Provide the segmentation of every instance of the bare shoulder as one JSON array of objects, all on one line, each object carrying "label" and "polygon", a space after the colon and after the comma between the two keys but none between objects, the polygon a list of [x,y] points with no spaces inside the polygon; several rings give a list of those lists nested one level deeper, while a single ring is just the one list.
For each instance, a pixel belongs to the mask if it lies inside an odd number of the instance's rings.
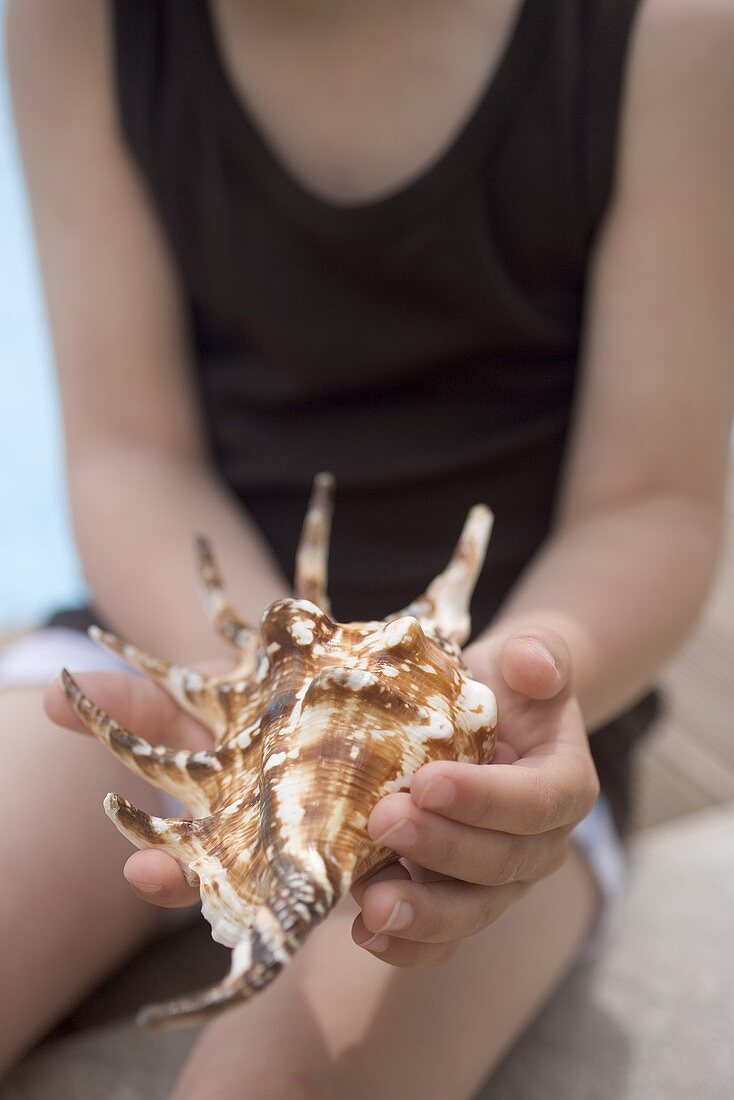
[{"label": "bare shoulder", "polygon": [[720,159],[726,156],[726,147],[731,148],[731,121],[734,116],[734,0],[641,0],[628,63],[622,154],[623,180],[632,176],[642,185],[645,175],[659,182],[661,172],[685,167],[689,173],[705,167],[705,158],[716,153]]},{"label": "bare shoulder", "polygon": [[692,80],[712,74],[710,66],[714,65],[713,74],[730,70],[734,51],[734,0],[641,0],[637,20],[634,49],[638,68],[644,67],[651,87],[661,81],[684,76]]},{"label": "bare shoulder", "polygon": [[641,0],[627,62],[615,188],[594,248],[584,361],[584,384],[565,490],[565,516],[655,490],[686,495],[720,515],[724,479],[728,468],[734,377],[730,367],[733,329],[731,302],[734,291],[734,224],[730,202],[734,189],[734,0]]},{"label": "bare shoulder", "polygon": [[18,57],[30,62],[38,50],[48,48],[52,54],[51,46],[55,45],[63,51],[76,41],[82,46],[87,35],[105,19],[106,4],[93,0],[7,0],[6,11],[7,42],[10,58]]},{"label": "bare shoulder", "polygon": [[98,109],[107,97],[100,95],[108,79],[108,51],[107,4],[96,0],[8,0],[6,16],[6,45],[15,112],[21,127],[37,118],[49,126],[69,104],[84,104],[86,110]]}]

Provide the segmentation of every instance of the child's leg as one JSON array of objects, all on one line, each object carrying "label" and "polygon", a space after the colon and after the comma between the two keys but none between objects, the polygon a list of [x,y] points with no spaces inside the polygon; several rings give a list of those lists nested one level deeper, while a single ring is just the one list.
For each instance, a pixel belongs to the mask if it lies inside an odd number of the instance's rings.
[{"label": "child's leg", "polygon": [[60,730],[44,716],[41,687],[11,687],[0,692],[0,979],[0,1073],[100,979],[163,924],[165,913],[135,898],[121,875],[121,866],[132,849],[103,813],[102,799],[109,790],[117,790],[154,812],[161,809],[149,786],[129,772],[92,739]]},{"label": "child's leg", "polygon": [[350,927],[358,909],[350,897],[315,933],[291,965],[264,994],[213,1022],[200,1038],[178,1084],[172,1100],[289,1100],[316,1097],[332,1100],[468,1100],[522,1032],[576,957],[599,901],[598,889],[582,856],[574,848],[561,870],[540,882],[493,925],[469,941],[442,967],[418,971],[398,970],[380,962],[350,941]]}]

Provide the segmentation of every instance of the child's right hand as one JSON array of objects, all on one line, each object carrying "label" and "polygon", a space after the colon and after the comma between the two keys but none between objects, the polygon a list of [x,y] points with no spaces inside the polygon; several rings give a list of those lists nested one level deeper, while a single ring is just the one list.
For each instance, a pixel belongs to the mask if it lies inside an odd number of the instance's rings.
[{"label": "child's right hand", "polygon": [[[139,676],[122,673],[88,673],[73,673],[82,690],[123,725],[154,744],[163,743],[169,748],[197,750],[210,748],[212,737],[157,686]],[[188,885],[182,870],[171,856],[156,850],[135,851],[126,862],[123,873],[134,892],[143,900],[168,908],[185,907],[200,903],[199,890]],[[92,736],[75,714],[58,680],[49,684],[45,697],[45,710],[54,722],[73,731]]]}]

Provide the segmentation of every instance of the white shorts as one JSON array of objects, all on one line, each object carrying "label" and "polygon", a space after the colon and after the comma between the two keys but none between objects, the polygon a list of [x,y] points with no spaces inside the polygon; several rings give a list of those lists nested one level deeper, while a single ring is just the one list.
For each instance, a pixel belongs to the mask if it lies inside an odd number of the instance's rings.
[{"label": "white shorts", "polygon": [[[73,671],[132,671],[125,663],[100,648],[83,633],[66,627],[54,626],[42,628],[13,642],[0,652],[0,689],[24,685],[43,685],[58,676],[63,666]],[[615,827],[607,798],[603,792],[595,806],[573,831],[572,840],[583,855],[599,886],[603,903],[577,961],[581,964],[592,962],[603,954],[606,945],[616,932],[626,883],[627,862],[623,846]],[[170,816],[180,817],[185,811],[178,801],[166,795],[170,805]]]}]

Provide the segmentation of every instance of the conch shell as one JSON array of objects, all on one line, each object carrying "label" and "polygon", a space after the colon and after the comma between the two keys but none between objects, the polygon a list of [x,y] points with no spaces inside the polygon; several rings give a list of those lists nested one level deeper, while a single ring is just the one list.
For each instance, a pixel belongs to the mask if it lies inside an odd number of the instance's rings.
[{"label": "conch shell", "polygon": [[95,627],[90,632],[94,639],[154,680],[215,736],[209,751],[172,751],[134,736],[87,699],[67,671],[62,675],[65,691],[78,716],[103,743],[134,772],[187,804],[195,815],[194,820],[153,818],[114,793],[105,797],[105,810],[117,827],[138,848],[157,848],[172,855],[201,892],[202,910],[217,941],[233,948],[230,974],[205,991],[142,1010],[138,1020],[151,1028],[197,1021],[266,987],[316,926],[362,876],[398,859],[396,853],[371,841],[365,828],[371,809],[387,792],[408,791],[412,775],[427,761],[446,759],[488,764],[493,754],[497,704],[490,688],[469,678],[459,650],[470,634],[468,606],[486,551],[493,516],[482,504],[471,509],[450,564],[412,605],[384,620],[340,624],[331,618],[326,589],[327,549],[331,522],[333,478],[325,473],[316,478],[297,554],[294,598],[278,599],[263,612],[258,630],[248,626],[228,603],[208,543],[198,540],[198,567],[211,624],[240,651],[235,670],[212,677],[159,660]]}]

